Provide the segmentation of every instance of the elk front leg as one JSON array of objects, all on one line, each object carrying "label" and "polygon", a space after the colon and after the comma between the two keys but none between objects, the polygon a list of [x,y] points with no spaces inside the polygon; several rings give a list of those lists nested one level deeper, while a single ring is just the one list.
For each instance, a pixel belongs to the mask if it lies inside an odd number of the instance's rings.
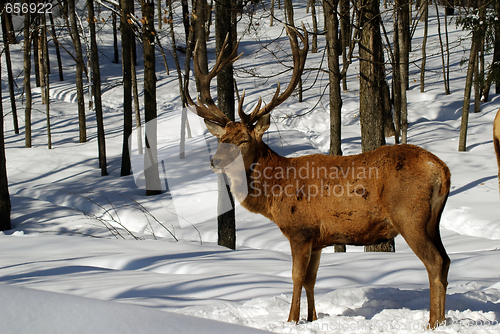
[{"label": "elk front leg", "polygon": [[302,288],[305,282],[311,257],[312,245],[311,243],[291,243],[292,261],[292,269],[293,291],[292,300],[288,322],[298,322],[300,315],[300,303]]},{"label": "elk front leg", "polygon": [[308,315],[307,319],[309,322],[317,320],[317,316],[315,308],[314,291],[315,281],[316,283],[317,271],[319,266],[321,254],[321,250],[312,250],[307,272],[304,287],[306,291],[308,307]]}]

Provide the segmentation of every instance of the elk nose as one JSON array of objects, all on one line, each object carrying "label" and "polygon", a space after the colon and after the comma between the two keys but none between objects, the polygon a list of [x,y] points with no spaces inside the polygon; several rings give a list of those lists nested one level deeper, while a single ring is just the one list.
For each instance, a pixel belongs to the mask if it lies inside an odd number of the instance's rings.
[{"label": "elk nose", "polygon": [[221,161],[220,159],[212,159],[211,162],[211,167],[214,168],[219,168]]}]

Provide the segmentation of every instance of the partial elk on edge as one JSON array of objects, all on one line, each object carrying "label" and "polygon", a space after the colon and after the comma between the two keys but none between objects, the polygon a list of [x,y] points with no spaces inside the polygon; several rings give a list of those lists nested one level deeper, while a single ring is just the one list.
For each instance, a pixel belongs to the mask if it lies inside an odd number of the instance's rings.
[{"label": "partial elk on edge", "polygon": [[498,169],[498,176],[499,188],[500,186],[500,109],[499,109],[494,120],[493,129],[493,142],[496,155],[497,159]]},{"label": "partial elk on edge", "polygon": [[[293,28],[287,27],[293,58],[293,73],[289,86],[281,94],[279,85],[269,104],[261,108],[262,99],[249,115],[243,111],[243,95],[238,106],[239,122],[230,121],[216,105],[210,95],[210,80],[215,77],[222,67],[237,60],[236,49],[226,60],[219,56],[213,69],[206,75],[202,75],[195,60],[195,75],[200,79],[202,102],[194,103],[187,92],[189,103],[204,120],[208,130],[222,142],[239,148],[244,164],[246,180],[231,175],[226,169],[235,157],[225,145],[219,148],[211,162],[214,171],[227,173],[233,188],[237,189],[243,185],[247,191],[246,197],[234,195],[248,211],[261,214],[274,222],[289,240],[291,246],[293,291],[291,306],[288,321],[299,322],[300,298],[303,286],[306,292],[308,307],[307,321],[317,320],[314,301],[314,288],[322,249],[333,244],[365,245],[378,243],[401,234],[426,267],[430,284],[430,313],[429,326],[432,328],[445,321],[445,304],[448,272],[450,260],[441,241],[439,223],[450,189],[450,171],[444,162],[430,152],[413,145],[383,146],[376,150],[353,156],[333,156],[318,154],[289,158],[278,155],[261,138],[270,125],[270,111],[289,97],[295,88],[303,71],[308,50],[308,39],[306,29],[303,35]],[[304,48],[299,48],[297,36],[301,39]]]}]

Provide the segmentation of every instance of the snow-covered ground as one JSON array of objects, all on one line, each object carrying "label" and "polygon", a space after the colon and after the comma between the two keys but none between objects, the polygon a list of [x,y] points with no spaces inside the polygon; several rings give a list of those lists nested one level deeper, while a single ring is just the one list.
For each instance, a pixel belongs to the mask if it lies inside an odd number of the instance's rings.
[{"label": "snow-covered ground", "polygon": [[[214,174],[207,172],[208,154],[213,153],[214,141],[194,115],[189,116],[193,138],[188,140],[186,160],[177,159],[181,113],[176,74],[166,75],[160,56],[157,63],[160,152],[166,166],[165,173],[173,193],[145,198],[138,174],[120,178],[122,89],[117,83],[122,67],[101,56],[109,176],[101,177],[98,169],[95,118],[90,111],[87,116],[89,143],[79,144],[74,85],[74,64],[64,53],[66,81],[58,82],[55,66],[51,76],[51,114],[53,150],[46,149],[45,108],[40,102],[40,91],[34,88],[33,149],[24,149],[24,106],[18,101],[21,135],[14,135],[4,68],[2,75],[2,89],[5,118],[8,174],[12,204],[13,229],[0,234],[0,321],[2,333],[257,333],[258,329],[279,333],[423,333],[428,319],[429,291],[427,274],[423,265],[399,236],[396,240],[396,253],[364,253],[360,247],[348,247],[348,253],[334,253],[331,248],[324,249],[316,286],[316,303],[319,319],[314,322],[286,323],[292,292],[290,249],[286,239],[272,222],[237,206],[237,251],[217,246]],[[409,142],[427,148],[446,162],[452,171],[452,190],[442,218],[442,238],[451,259],[446,309],[448,325],[437,330],[446,333],[498,333],[500,329],[500,226],[497,169],[492,142],[492,122],[500,104],[500,96],[492,94],[480,113],[470,115],[468,152],[457,152],[465,72],[459,61],[468,55],[464,31],[450,24],[451,58],[451,95],[444,95],[435,13],[431,12],[427,84],[425,93],[419,93],[419,74],[416,66],[411,67],[411,86],[408,92]],[[273,123],[265,139],[279,154],[300,155],[328,151],[328,98],[320,96],[327,86],[325,73],[308,72],[303,86],[309,87],[318,75],[317,85],[306,91],[303,104],[294,96],[273,112]],[[247,18],[240,24],[244,57],[236,63],[238,88],[246,90],[248,109],[262,95],[266,101],[274,91],[277,81],[288,82],[285,74],[269,80],[251,77],[243,69],[266,75],[283,71],[274,57],[260,49],[263,43],[283,56],[289,47],[285,35],[274,44],[270,37],[282,34],[282,26],[269,27],[269,18],[259,18],[264,13],[258,11],[249,29]],[[354,61],[348,75],[349,91],[343,93],[343,150],[345,155],[361,152],[358,114],[357,65]],[[22,71],[22,53],[19,45],[11,47],[16,76]],[[307,67],[317,67],[322,60],[324,42],[320,37],[320,53],[309,55]],[[413,60],[419,64],[422,30],[417,30],[414,37]],[[111,56],[111,37],[102,33],[100,45],[103,55]],[[309,22],[304,2],[297,4],[296,20]],[[307,304],[303,299],[301,315],[305,317]],[[22,87],[22,75],[17,78],[18,87]],[[214,51],[213,38],[207,46]],[[109,32],[109,24],[101,31]]]}]

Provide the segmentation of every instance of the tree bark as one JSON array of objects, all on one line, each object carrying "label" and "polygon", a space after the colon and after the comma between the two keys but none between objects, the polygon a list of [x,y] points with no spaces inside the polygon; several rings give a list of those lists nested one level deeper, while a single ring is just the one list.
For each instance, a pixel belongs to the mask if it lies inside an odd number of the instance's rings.
[{"label": "tree bark", "polygon": [[85,100],[84,96],[83,75],[85,65],[83,59],[82,48],[78,26],[76,17],[75,0],[67,0],[71,28],[70,33],[71,34],[75,50],[76,62],[76,67],[75,80],[76,84],[77,100],[79,123],[79,141],[82,143],[87,141],[86,130]]},{"label": "tree bark", "polygon": [[381,89],[383,80],[385,82],[385,75],[380,57],[382,53],[382,43],[380,31],[380,20],[379,5],[376,0],[361,0],[361,39],[359,44],[360,66],[360,116],[362,148],[363,152],[371,151],[385,144],[384,128],[383,123],[383,98]]},{"label": "tree bark", "polygon": [[450,90],[448,84],[449,83],[447,79],[446,69],[444,53],[444,47],[441,35],[441,29],[440,18],[438,9],[438,5],[439,4],[435,3],[436,12],[437,16],[438,28],[438,33],[440,44],[441,52],[442,68],[443,76],[443,80],[445,88],[445,95],[449,95],[450,94]]},{"label": "tree bark", "polygon": [[[2,115],[2,119],[0,121],[0,231],[3,231],[11,229],[11,220],[10,216],[11,212],[11,205],[9,192],[8,187],[7,170],[6,166],[5,145],[4,136],[3,107],[1,89],[0,90],[0,115]],[[0,66],[1,69],[1,63]],[[1,70],[0,75],[1,76]]]},{"label": "tree bark", "polygon": [[12,69],[12,63],[11,63],[9,34],[6,22],[8,19],[8,15],[4,10],[2,17],[2,22],[3,42],[7,68],[8,78],[8,83],[11,106],[13,119],[14,130],[15,134],[19,134],[19,127],[18,122],[16,102],[15,103],[14,79]]},{"label": "tree bark", "polygon": [[132,85],[134,100],[134,104],[135,118],[137,137],[138,154],[142,155],[144,153],[143,146],[143,142],[142,137],[143,139],[142,131],[140,109],[140,104],[139,97],[137,80],[136,61],[134,58],[135,53],[134,51],[135,47],[135,43],[132,43],[131,58],[132,56],[131,67]]},{"label": "tree bark", "polygon": [[49,68],[50,68],[48,51],[47,44],[47,33],[46,31],[47,27],[46,20],[45,16],[42,18],[45,29],[43,33],[43,55],[42,59],[43,63],[43,67],[45,92],[46,120],[47,133],[48,141],[48,149],[52,149],[52,136],[51,132],[50,111],[50,98],[49,91],[50,93],[49,73],[50,75]]},{"label": "tree bark", "polygon": [[[497,68],[500,68],[500,20],[496,20],[495,23],[495,35],[494,48],[493,63],[496,63]],[[500,1],[495,1],[494,6],[496,14],[496,17],[500,17]],[[495,92],[496,94],[500,94],[500,78],[497,78],[497,80],[495,84]]]},{"label": "tree bark", "polygon": [[[340,23],[341,47],[342,47],[341,51],[343,62],[343,66],[347,66],[346,65],[348,61],[347,51],[351,44],[351,30],[349,0],[340,0],[339,5],[340,19]],[[347,83],[347,76],[345,75],[342,79],[342,88],[345,92],[348,90]]]},{"label": "tree bark", "polygon": [[317,37],[318,33],[318,27],[316,11],[316,7],[315,0],[311,0],[310,3],[311,7],[311,11],[313,30],[312,41],[311,52],[313,53],[317,53],[318,51]]},{"label": "tree bark", "polygon": [[[207,0],[196,0],[195,17],[194,24],[195,30],[196,50],[194,50],[196,53],[196,58],[199,64],[202,73],[204,74],[208,73],[208,64],[206,42],[206,35],[205,28],[206,14]],[[198,78],[195,78],[198,89],[200,92]],[[203,99],[203,97],[200,98]]]},{"label": "tree bark", "polygon": [[57,38],[54,22],[52,13],[49,13],[49,17],[51,25],[52,37],[53,35],[55,49],[56,53],[56,57],[58,65],[59,81],[64,81],[63,69],[62,64],[59,45]]},{"label": "tree bark", "polygon": [[426,48],[428,32],[428,0],[421,0],[422,11],[422,15],[421,20],[425,21],[424,22],[424,32],[422,46],[422,57],[420,73],[420,92],[423,93],[425,92],[425,79],[426,57]]},{"label": "tree bark", "polygon": [[94,106],[96,115],[98,138],[98,146],[99,166],[101,170],[101,176],[105,176],[108,175],[107,168],[106,156],[105,137],[102,105],[101,92],[101,86],[100,69],[96,36],[96,26],[95,28],[96,19],[94,13],[94,0],[87,0],[87,7],[88,11],[90,32],[91,52],[92,76],[92,87],[94,98]]},{"label": "tree bark", "polygon": [[[218,244],[231,249],[236,249],[236,231],[235,220],[234,199],[230,191],[229,184],[227,178],[224,174],[219,174],[218,177],[219,196],[218,201]],[[215,5],[215,24],[216,52],[217,56],[223,51],[222,47],[227,34],[229,34],[228,48],[225,50],[226,57],[231,53],[236,45],[236,25],[233,26],[233,12],[232,10],[233,0],[218,0]],[[233,65],[227,65],[217,76],[217,97],[218,106],[230,120],[235,120],[235,98],[233,80]],[[227,212],[228,206],[232,208]],[[229,199],[230,203],[224,203]]]},{"label": "tree bark", "polygon": [[[35,77],[36,87],[41,87],[40,80],[39,57],[39,48],[38,44],[39,40],[39,33],[38,29],[33,29],[32,35],[33,49],[33,53],[35,72]],[[33,26],[36,27],[40,24],[40,18],[36,16],[32,16],[33,20]]]},{"label": "tree bark", "polygon": [[130,6],[133,6],[133,1],[127,0],[121,0],[120,4],[122,12],[120,23],[122,47],[122,62],[123,84],[124,101],[123,102],[124,127],[123,132],[122,156],[121,165],[121,176],[126,176],[131,174],[131,168],[130,149],[129,144],[131,139],[133,118],[132,105],[132,40],[134,36],[132,29],[128,21],[130,16]]},{"label": "tree bark", "polygon": [[329,155],[342,155],[341,144],[341,117],[342,103],[340,83],[341,79],[340,73],[339,56],[340,44],[338,31],[339,23],[337,11],[339,3],[339,0],[323,0],[323,6],[326,34],[329,77],[330,123],[330,146]]},{"label": "tree bark", "polygon": [[286,22],[291,25],[293,26],[294,24],[294,17],[293,4],[292,0],[284,0],[285,14]]},{"label": "tree bark", "polygon": [[188,0],[181,0],[182,11],[183,15],[183,23],[184,27],[186,44],[186,48],[189,41],[189,34],[190,26],[189,13]]},{"label": "tree bark", "polygon": [[460,129],[459,146],[458,151],[466,151],[467,144],[466,143],[467,139],[468,121],[469,116],[470,100],[473,82],[474,65],[476,61],[477,55],[478,44],[476,38],[473,34],[468,67],[467,72],[464,94],[464,98],[463,105],[461,125]]},{"label": "tree bark", "polygon": [[146,182],[146,196],[156,195],[161,193],[161,185],[158,167],[157,144],[157,111],[156,96],[155,51],[155,37],[156,33],[154,27],[154,0],[141,0],[141,5],[143,20],[143,29],[144,69],[144,107],[146,130],[145,138],[146,150],[144,158],[144,171]]},{"label": "tree bark", "polygon": [[29,12],[25,14],[24,23],[24,76],[23,85],[25,93],[26,102],[25,107],[25,148],[32,148],[32,138],[31,123],[32,105],[31,82],[31,55],[30,22],[31,20]]},{"label": "tree bark", "polygon": [[[3,20],[5,20],[6,30],[7,35],[6,38],[9,44],[18,44],[18,42],[16,38],[16,33],[14,30],[12,19],[12,15],[11,13],[7,13],[4,11],[5,13],[5,17],[4,15]],[[1,7],[3,11],[4,6],[2,5],[4,5],[6,1],[2,1]]]},{"label": "tree bark", "polygon": [[[362,148],[363,152],[371,151],[385,144],[384,125],[384,110],[387,106],[384,95],[384,86],[387,87],[384,69],[382,42],[380,30],[380,21],[379,0],[362,0],[358,3],[361,4],[360,11],[361,38],[359,43],[360,65],[360,116]],[[394,239],[380,244],[365,246],[365,251],[369,252],[376,251],[394,251]]]},{"label": "tree bark", "polygon": [[[407,114],[408,114],[407,107],[407,98],[406,91],[408,87],[408,54],[409,56],[406,33],[407,28],[405,25],[405,12],[398,12],[397,18],[398,22],[398,29],[399,51],[400,60],[399,61],[400,79],[401,89],[400,93],[401,113],[401,143],[406,144],[407,142],[408,119]],[[408,0],[396,0],[394,5],[400,8],[404,8],[407,6],[403,3]]]},{"label": "tree bark", "polygon": [[[118,48],[117,25],[117,15],[115,11],[113,11],[112,14],[112,18],[113,38],[113,51],[114,49],[113,63],[119,63],[119,52]],[[117,9],[116,6],[114,6],[115,10]]]},{"label": "tree bark", "polygon": [[393,70],[393,78],[392,82],[393,96],[394,114],[395,130],[395,140],[396,144],[400,144],[401,130],[401,91],[402,85],[401,85],[400,62],[400,54],[398,26],[397,14],[397,10],[393,10],[393,21],[394,31],[393,35],[394,43],[394,58],[392,66]]},{"label": "tree bark", "polygon": [[405,51],[403,57],[404,61],[405,71],[400,74],[404,75],[403,79],[405,83],[406,90],[410,89],[409,88],[409,54],[411,50],[411,38],[410,31],[411,19],[410,21],[411,16],[410,14],[411,4],[410,0],[397,0],[400,5],[402,25],[400,26],[402,37],[400,37],[400,47],[402,47],[401,52]]}]

